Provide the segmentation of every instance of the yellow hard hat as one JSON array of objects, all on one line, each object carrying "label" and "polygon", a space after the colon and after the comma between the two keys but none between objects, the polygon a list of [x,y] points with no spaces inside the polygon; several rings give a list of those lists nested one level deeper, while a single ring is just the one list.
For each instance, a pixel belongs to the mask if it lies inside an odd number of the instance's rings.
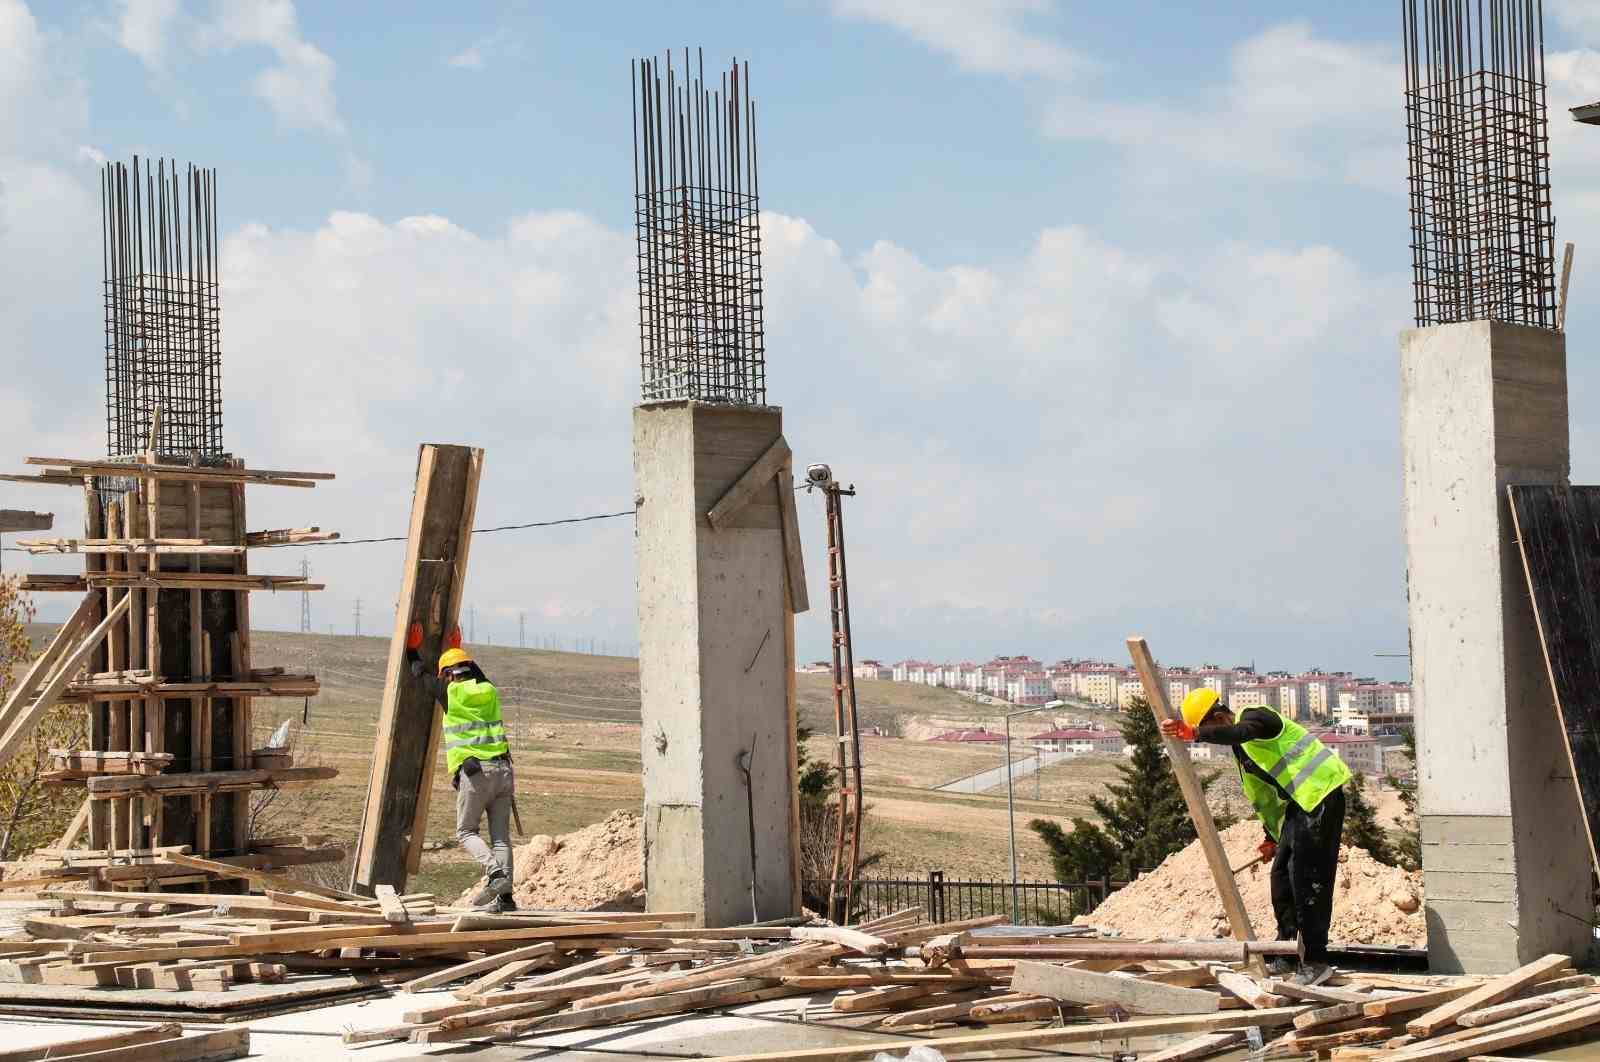
[{"label": "yellow hard hat", "polygon": [[1220,695],[1213,689],[1207,687],[1193,690],[1185,696],[1180,709],[1183,722],[1192,727],[1197,727],[1220,701]]},{"label": "yellow hard hat", "polygon": [[438,660],[438,674],[442,676],[447,669],[460,664],[473,662],[471,656],[460,648],[452,648],[445,651]]}]

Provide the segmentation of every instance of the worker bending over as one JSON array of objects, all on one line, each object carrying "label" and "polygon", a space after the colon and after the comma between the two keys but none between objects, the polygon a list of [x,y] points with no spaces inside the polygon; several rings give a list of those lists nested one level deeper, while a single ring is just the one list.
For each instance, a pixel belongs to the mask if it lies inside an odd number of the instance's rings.
[{"label": "worker bending over", "polygon": [[[415,624],[407,636],[407,654],[412,675],[427,684],[434,699],[444,705],[443,744],[453,785],[457,792],[457,840],[467,852],[484,867],[488,882],[473,899],[474,906],[504,912],[515,910],[512,873],[511,821],[514,798],[514,774],[497,691],[471,657],[459,647],[459,631],[452,635],[451,646],[439,658],[436,676],[427,674],[418,651],[421,641],[421,626]],[[480,820],[487,813],[490,841],[487,845],[479,834]]]},{"label": "worker bending over", "polygon": [[1344,786],[1353,775],[1335,753],[1297,723],[1262,705],[1244,708],[1237,719],[1215,690],[1199,689],[1187,694],[1181,705],[1182,720],[1162,720],[1160,730],[1169,737],[1230,747],[1239,767],[1243,790],[1265,827],[1266,838],[1259,847],[1263,859],[1271,859],[1271,894],[1280,940],[1302,940],[1302,961],[1296,971],[1285,958],[1269,963],[1269,973],[1302,985],[1317,985],[1330,976],[1327,949],[1345,808]]}]

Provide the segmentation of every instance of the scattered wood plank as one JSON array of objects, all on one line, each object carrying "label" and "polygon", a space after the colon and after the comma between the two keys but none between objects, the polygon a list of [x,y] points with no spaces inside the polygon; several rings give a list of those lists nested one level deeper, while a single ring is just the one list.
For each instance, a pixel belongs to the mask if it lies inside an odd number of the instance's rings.
[{"label": "scattered wood plank", "polygon": [[1525,987],[1548,979],[1569,966],[1571,961],[1566,955],[1550,954],[1494,979],[1457,998],[1441,1004],[1407,1023],[1407,1032],[1420,1038],[1431,1036],[1440,1029],[1452,1024],[1459,1015],[1500,1002]]},{"label": "scattered wood plank", "polygon": [[1136,1018],[1129,1021],[1075,1025],[1054,1029],[1025,1030],[899,1040],[883,1039],[857,1045],[806,1049],[793,1049],[724,1056],[718,1062],[774,1062],[783,1058],[799,1062],[844,1062],[870,1059],[879,1052],[905,1053],[920,1045],[949,1055],[970,1050],[1000,1050],[1025,1047],[1051,1047],[1076,1043],[1113,1042],[1175,1033],[1240,1029],[1255,1025],[1266,1028],[1289,1024],[1303,1008],[1295,1007],[1272,1010],[1229,1011],[1210,1014]]},{"label": "scattered wood plank", "polygon": [[1218,970],[1215,974],[1215,980],[1219,987],[1253,1008],[1258,1009],[1268,1009],[1285,1005],[1284,997],[1270,993],[1252,978],[1242,973],[1223,970]]},{"label": "scattered wood plank", "polygon": [[879,956],[889,949],[889,942],[883,938],[846,927],[799,927],[785,932],[787,936],[795,940],[816,941],[839,944],[865,956]]},{"label": "scattered wood plank", "polygon": [[393,886],[385,884],[375,886],[374,893],[380,905],[384,918],[389,922],[402,924],[410,922],[410,916],[404,904],[398,896]]},{"label": "scattered wood plank", "polygon": [[507,964],[529,959],[539,959],[551,957],[556,949],[555,943],[547,941],[461,963],[407,982],[400,986],[403,992],[414,993],[439,987],[496,969]]},{"label": "scattered wood plank", "polygon": [[781,434],[725,492],[706,514],[707,522],[716,530],[732,519],[764,489],[770,489],[774,479],[792,457],[791,449]]},{"label": "scattered wood plank", "polygon": [[1531,996],[1521,999],[1498,1004],[1462,1014],[1456,1020],[1457,1024],[1466,1028],[1475,1028],[1490,1025],[1506,1019],[1546,1009],[1558,1004],[1580,999],[1591,994],[1587,988],[1571,988]]},{"label": "scattered wood plank", "polygon": [[1071,1003],[1112,1003],[1132,1013],[1149,1014],[1199,1014],[1217,1012],[1220,1000],[1216,993],[1143,981],[1132,977],[1124,977],[1023,960],[1017,963],[1011,979],[1012,990],[1019,992],[1028,992]]},{"label": "scattered wood plank", "polygon": [[[1175,775],[1178,779],[1235,939],[1246,941],[1254,939],[1255,934],[1242,900],[1226,853],[1223,848],[1202,787],[1192,765],[1186,743],[1162,736]],[[1168,700],[1167,687],[1143,637],[1134,636],[1127,639],[1127,645],[1143,684],[1147,700],[1158,721],[1178,718]]]},{"label": "scattered wood plank", "polygon": [[1574,1004],[1564,1004],[1552,1009],[1564,1011],[1521,1026],[1498,1032],[1482,1029],[1484,1035],[1453,1043],[1434,1046],[1424,1043],[1412,1045],[1393,1056],[1394,1062],[1452,1062],[1485,1053],[1537,1042],[1591,1027],[1600,1022],[1600,1003],[1579,1003],[1575,1010],[1562,1010]]}]

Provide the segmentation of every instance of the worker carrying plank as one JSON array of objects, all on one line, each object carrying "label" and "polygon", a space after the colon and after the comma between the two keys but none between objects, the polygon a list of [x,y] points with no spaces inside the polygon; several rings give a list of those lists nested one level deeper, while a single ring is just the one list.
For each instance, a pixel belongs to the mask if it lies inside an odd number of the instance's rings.
[{"label": "worker carrying plank", "polygon": [[[442,735],[448,770],[457,793],[457,839],[464,849],[484,867],[488,880],[472,902],[481,909],[503,912],[514,911],[511,833],[515,784],[508,740],[503,723],[498,693],[475,661],[461,647],[460,629],[455,630],[438,662],[436,674],[429,675],[419,654],[423,628],[415,622],[408,631],[406,653],[412,677],[427,684],[432,696],[445,707]],[[487,845],[479,834],[480,822],[487,813],[490,841]]]},{"label": "worker carrying plank", "polygon": [[1237,718],[1215,690],[1204,688],[1189,692],[1180,708],[1181,719],[1161,720],[1161,732],[1170,738],[1229,746],[1238,764],[1243,790],[1264,825],[1266,836],[1259,849],[1263,859],[1271,859],[1271,894],[1280,940],[1294,940],[1298,934],[1303,946],[1300,967],[1293,971],[1287,958],[1269,962],[1269,973],[1302,985],[1315,985],[1330,977],[1327,949],[1345,808],[1344,786],[1353,776],[1342,760],[1316,737],[1295,722],[1264,706],[1245,707]]}]

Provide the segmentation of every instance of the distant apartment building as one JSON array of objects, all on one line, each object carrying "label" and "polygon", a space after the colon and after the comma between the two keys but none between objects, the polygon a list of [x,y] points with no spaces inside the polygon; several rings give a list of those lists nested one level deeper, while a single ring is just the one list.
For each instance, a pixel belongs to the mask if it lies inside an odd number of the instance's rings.
[{"label": "distant apartment building", "polygon": [[887,680],[892,679],[893,669],[875,660],[866,660],[855,663],[853,670],[854,677],[858,680]]},{"label": "distant apartment building", "polygon": [[1337,703],[1338,686],[1352,677],[1347,673],[1326,673],[1317,668],[1297,676],[1304,690],[1304,702],[1309,719],[1325,720],[1333,716]]},{"label": "distant apartment building", "polygon": [[1384,772],[1383,747],[1371,737],[1363,734],[1322,732],[1317,735],[1324,744],[1333,749],[1352,771],[1374,778],[1381,776]]},{"label": "distant apartment building", "polygon": [[1117,755],[1122,753],[1124,744],[1120,733],[1113,731],[1082,729],[1057,729],[1040,734],[1031,739],[1032,747],[1039,752],[1067,753],[1074,755]]},{"label": "distant apartment building", "polygon": [[1266,680],[1253,675],[1247,680],[1235,680],[1229,700],[1230,706],[1236,715],[1248,707],[1261,706],[1278,709],[1279,685],[1275,682]]},{"label": "distant apartment building", "polygon": [[1054,691],[1046,674],[1042,671],[1006,672],[1004,699],[1020,705],[1042,705],[1052,699]]},{"label": "distant apartment building", "polygon": [[1220,668],[1213,664],[1206,664],[1195,670],[1194,675],[1198,680],[1201,687],[1210,689],[1217,693],[1222,700],[1227,701],[1231,692],[1234,676],[1232,670]]}]

